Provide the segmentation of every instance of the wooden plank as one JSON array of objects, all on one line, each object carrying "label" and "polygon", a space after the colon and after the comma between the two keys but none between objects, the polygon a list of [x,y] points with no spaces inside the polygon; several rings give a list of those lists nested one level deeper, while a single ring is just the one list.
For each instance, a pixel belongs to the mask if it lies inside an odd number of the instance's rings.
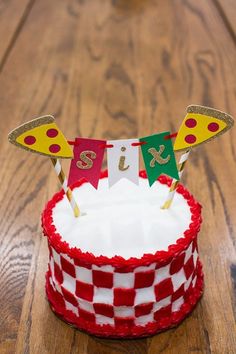
[{"label": "wooden plank", "polygon": [[0,39],[1,37],[0,44],[0,71],[4,64],[11,49],[15,42],[26,19],[33,5],[34,0],[24,0],[20,1],[14,0],[12,1],[1,1],[0,6]]},{"label": "wooden plank", "polygon": [[[148,91],[143,106],[148,108],[143,117],[149,117],[153,114],[154,131],[163,124],[162,115],[166,117],[165,126],[177,127],[183,117],[184,106],[190,103],[200,103],[231,112],[235,116],[234,98],[235,80],[232,74],[235,63],[235,48],[229,34],[224,28],[223,22],[211,2],[197,1],[180,2],[176,1],[165,5],[158,3],[160,7],[150,7],[143,18],[143,22],[139,21],[140,31],[140,50],[135,54],[139,61],[137,65],[143,62],[142,71],[143,82],[149,83],[147,87],[153,87],[153,101]],[[209,353],[229,353],[234,351],[235,345],[235,296],[232,285],[234,280],[230,275],[230,266],[235,263],[235,226],[233,222],[234,218],[235,202],[230,196],[235,190],[233,169],[235,165],[235,130],[229,135],[198,149],[190,159],[185,176],[186,184],[203,205],[204,222],[199,240],[201,256],[205,267],[206,288],[203,299],[194,314],[173,332],[164,333],[150,340],[149,353],[153,354],[157,352],[176,353],[187,353],[191,351]],[[160,38],[157,48],[153,49],[154,37],[156,33],[160,33],[164,27],[166,33]],[[144,52],[141,45],[147,37],[151,46]],[[150,121],[146,120],[147,130],[150,126]],[[157,14],[163,11],[161,18],[157,18]],[[143,85],[143,92],[147,93],[147,88]],[[222,325],[227,317],[227,326]],[[155,103],[152,105],[148,104],[148,100]],[[156,69],[157,74],[153,75]],[[227,157],[226,161],[223,156]]]},{"label": "wooden plank", "polygon": [[236,45],[236,25],[235,21],[236,15],[236,10],[235,1],[233,0],[225,0],[227,1],[221,0],[214,0],[215,5],[216,5],[221,16],[223,20],[235,43]]},{"label": "wooden plank", "polygon": [[[167,129],[175,131],[183,118],[186,105],[193,102],[214,106],[236,115],[234,104],[235,78],[232,74],[235,66],[235,47],[213,3],[202,0],[185,2],[175,1],[105,1],[73,2],[40,0],[36,2],[0,76],[0,115],[0,130],[3,137],[16,125],[37,115],[51,113],[57,117],[59,125],[67,137],[71,138],[75,135],[109,138],[136,137]],[[48,253],[46,242],[40,235],[39,213],[46,201],[56,189],[54,172],[48,173],[49,160],[17,150],[7,144],[6,139],[0,139],[2,175],[1,198],[1,249],[0,280],[3,291],[0,295],[0,317],[5,320],[0,322],[0,353],[7,353],[131,353],[187,353],[192,351],[202,353],[233,353],[236,344],[233,281],[235,277],[235,227],[234,216],[235,206],[235,131],[194,152],[185,174],[185,183],[205,207],[203,228],[199,239],[201,256],[205,267],[206,287],[204,297],[192,315],[179,327],[148,339],[126,341],[97,339],[69,327],[54,316],[48,306],[44,293],[44,276],[47,266]]]}]

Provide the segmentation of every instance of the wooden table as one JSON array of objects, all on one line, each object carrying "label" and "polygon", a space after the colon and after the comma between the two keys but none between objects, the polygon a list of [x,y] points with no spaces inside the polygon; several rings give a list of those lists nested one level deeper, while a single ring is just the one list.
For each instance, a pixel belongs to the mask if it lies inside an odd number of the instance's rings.
[{"label": "wooden table", "polygon": [[204,221],[199,239],[200,253],[204,266],[206,287],[203,298],[191,316],[177,328],[147,339],[133,340],[108,340],[92,337],[71,328],[57,318],[50,310],[45,297],[44,287],[48,256],[46,240],[41,233],[39,217],[44,204],[58,188],[56,177],[48,159],[16,149],[7,142],[7,133],[17,125],[43,114],[53,114],[68,140],[78,136],[111,139],[138,137],[165,130],[176,131],[185,114],[187,104],[198,103],[224,110],[236,117],[236,24],[236,8],[234,0],[70,0],[13,0],[0,2],[0,62],[1,194],[0,325],[0,353],[58,354],[63,353],[97,354],[216,353],[236,353],[236,333],[235,329],[236,303],[236,267],[235,236],[236,188],[235,178],[236,168],[236,138],[235,129],[208,144],[198,148],[192,154],[184,175],[184,183],[204,206],[203,213]]}]

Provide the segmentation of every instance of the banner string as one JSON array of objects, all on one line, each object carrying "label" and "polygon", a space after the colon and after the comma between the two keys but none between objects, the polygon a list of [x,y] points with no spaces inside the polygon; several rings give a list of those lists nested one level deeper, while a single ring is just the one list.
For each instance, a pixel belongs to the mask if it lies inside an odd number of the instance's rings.
[{"label": "banner string", "polygon": [[[174,138],[177,136],[178,132],[176,132],[165,136],[164,140],[165,139],[166,140]],[[98,147],[102,148],[112,148],[115,146],[112,144],[103,144]],[[144,141],[141,142],[133,143],[130,145],[135,147],[138,146],[140,146],[146,144],[146,142]],[[80,145],[74,141],[68,140],[67,142],[71,145],[75,146]]]}]

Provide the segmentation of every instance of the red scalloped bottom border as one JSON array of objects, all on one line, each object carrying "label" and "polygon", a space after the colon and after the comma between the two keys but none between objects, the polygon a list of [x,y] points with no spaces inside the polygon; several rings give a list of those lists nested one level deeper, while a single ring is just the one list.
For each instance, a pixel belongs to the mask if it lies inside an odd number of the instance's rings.
[{"label": "red scalloped bottom border", "polygon": [[181,323],[194,308],[202,295],[204,286],[203,279],[203,275],[201,262],[198,261],[196,285],[189,294],[188,299],[181,307],[179,311],[172,313],[171,317],[166,318],[162,318],[157,322],[151,322],[144,326],[132,326],[124,325],[117,327],[110,325],[100,325],[83,320],[70,311],[65,308],[64,301],[60,293],[53,290],[49,280],[49,272],[46,273],[46,293],[52,310],[57,316],[68,324],[76,328],[100,337],[121,338],[130,338],[151,336],[157,333],[174,327]]}]

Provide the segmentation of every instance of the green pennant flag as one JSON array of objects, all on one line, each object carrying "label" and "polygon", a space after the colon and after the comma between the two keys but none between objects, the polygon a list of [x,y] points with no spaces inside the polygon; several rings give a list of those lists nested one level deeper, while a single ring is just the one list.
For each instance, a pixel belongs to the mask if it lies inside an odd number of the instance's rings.
[{"label": "green pennant flag", "polygon": [[138,140],[145,143],[141,147],[142,153],[150,187],[162,173],[170,176],[179,181],[179,175],[177,167],[174,153],[171,139],[165,139],[165,136],[169,136],[170,132],[165,132],[153,135],[141,138]]}]

